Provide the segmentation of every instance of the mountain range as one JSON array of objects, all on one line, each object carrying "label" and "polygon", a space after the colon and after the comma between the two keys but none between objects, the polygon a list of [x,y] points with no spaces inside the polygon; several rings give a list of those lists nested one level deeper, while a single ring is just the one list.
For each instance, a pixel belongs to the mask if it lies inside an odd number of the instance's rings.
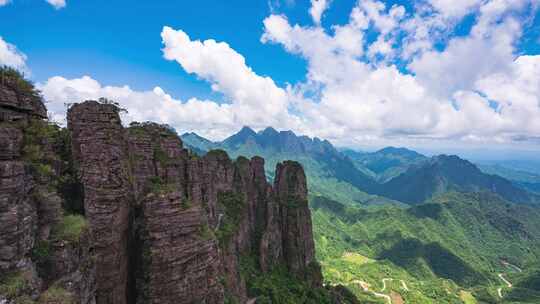
[{"label": "mountain range", "polygon": [[257,132],[245,126],[241,131],[219,142],[213,142],[193,133],[181,135],[183,142],[196,153],[203,154],[216,149],[224,150],[234,157],[260,155],[265,156],[267,177],[272,178],[271,169],[276,162],[285,159],[294,159],[304,166],[308,179],[309,195],[317,257],[321,263],[325,282],[332,285],[341,284],[354,293],[361,303],[465,304],[498,303],[527,304],[540,303],[540,288],[537,284],[540,271],[540,236],[538,196],[534,191],[536,174],[515,168],[473,163],[454,155],[438,155],[429,157],[409,149],[397,147],[387,147],[374,152],[365,152],[348,149],[338,149],[326,140],[297,135],[290,131],[277,131],[271,127]]},{"label": "mountain range", "polygon": [[438,194],[453,191],[467,192],[476,191],[491,191],[510,201],[520,203],[538,203],[538,195],[532,191],[536,185],[522,181],[512,181],[486,170],[482,171],[477,165],[453,155],[440,155],[429,157],[405,148],[387,147],[372,153],[360,152],[348,149],[340,151],[328,141],[304,136],[298,136],[291,131],[277,131],[270,127],[257,132],[248,127],[243,127],[239,132],[219,142],[213,142],[194,133],[185,133],[180,137],[197,155],[213,149],[222,149],[235,157],[260,155],[269,161],[267,168],[268,176],[276,162],[285,159],[293,159],[302,163],[311,178],[309,184],[312,196],[320,194],[347,203],[374,204],[419,204]]}]

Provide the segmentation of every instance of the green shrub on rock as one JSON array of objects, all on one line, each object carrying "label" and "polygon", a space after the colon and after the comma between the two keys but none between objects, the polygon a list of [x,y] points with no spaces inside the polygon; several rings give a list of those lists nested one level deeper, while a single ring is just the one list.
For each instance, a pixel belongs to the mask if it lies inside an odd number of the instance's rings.
[{"label": "green shrub on rock", "polygon": [[76,243],[80,241],[80,237],[84,230],[88,228],[88,223],[84,217],[80,215],[67,215],[54,227],[53,232],[53,236],[57,239]]},{"label": "green shrub on rock", "polygon": [[75,302],[72,294],[63,288],[55,285],[53,285],[40,296],[39,301],[40,304],[74,304]]},{"label": "green shrub on rock", "polygon": [[22,273],[16,272],[18,273],[13,273],[6,276],[0,280],[0,294],[5,296],[9,299],[14,298],[18,296],[27,288],[28,284]]}]

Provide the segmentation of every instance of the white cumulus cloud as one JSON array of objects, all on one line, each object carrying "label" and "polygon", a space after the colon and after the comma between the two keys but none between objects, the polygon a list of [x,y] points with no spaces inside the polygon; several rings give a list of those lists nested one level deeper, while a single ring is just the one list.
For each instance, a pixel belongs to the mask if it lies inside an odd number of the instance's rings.
[{"label": "white cumulus cloud", "polygon": [[[44,0],[51,5],[56,9],[60,9],[65,7],[66,5],[66,0]],[[0,6],[4,6],[12,2],[11,0],[0,0]]]},{"label": "white cumulus cloud", "polygon": [[430,0],[431,5],[439,12],[448,18],[457,18],[462,17],[468,13],[474,8],[479,6],[483,1],[481,0]]},{"label": "white cumulus cloud", "polygon": [[315,24],[320,24],[324,11],[327,9],[330,3],[330,0],[311,0],[311,7],[309,10],[309,12]]},{"label": "white cumulus cloud", "polygon": [[[334,32],[328,32],[317,27],[293,25],[283,15],[271,15],[264,20],[265,30],[262,37],[262,42],[281,44],[287,52],[300,55],[308,61],[308,81],[290,89],[309,126],[321,136],[341,141],[366,144],[367,141],[394,140],[442,139],[460,141],[508,142],[519,136],[540,136],[540,129],[537,119],[540,104],[534,88],[524,88],[524,83],[533,83],[536,89],[540,84],[540,78],[533,68],[524,70],[523,66],[531,65],[532,58],[525,62],[523,55],[515,60],[515,43],[521,34],[523,24],[512,16],[524,12],[529,1],[496,0],[479,2],[451,2],[461,8],[451,13],[453,19],[476,8],[477,20],[469,36],[448,38],[445,50],[434,49],[434,30],[440,35],[447,35],[454,24],[432,10],[430,14],[408,16],[402,6],[387,7],[382,1],[360,0],[351,13],[349,23],[333,27]],[[369,23],[380,33],[375,41],[368,43],[362,38]],[[405,61],[412,57],[408,67],[413,73],[405,73],[392,64],[392,59],[399,58]],[[496,95],[495,88],[505,88],[504,92],[512,92],[505,102],[500,93]],[[402,49],[395,41],[401,35],[407,35]],[[432,4],[441,10],[448,2],[440,1]],[[347,38],[340,38],[342,29],[347,29]],[[494,102],[499,102],[499,106],[494,108]]]},{"label": "white cumulus cloud", "polygon": [[37,86],[44,96],[48,110],[53,120],[61,124],[65,124],[67,104],[79,102],[86,100],[96,100],[101,97],[110,98],[118,103],[129,112],[124,114],[123,121],[127,123],[134,121],[151,121],[170,124],[180,132],[188,130],[198,132],[210,138],[221,138],[234,131],[240,126],[230,105],[224,104],[220,105],[212,101],[193,98],[186,101],[176,100],[157,86],[153,90],[143,91],[132,90],[129,86],[104,86],[94,79],[88,76],[72,79],[55,76],[42,83],[38,83]]},{"label": "white cumulus cloud", "polygon": [[286,91],[276,85],[274,81],[269,77],[258,75],[247,65],[243,56],[234,50],[226,43],[209,39],[204,41],[192,40],[183,30],[175,30],[169,27],[164,27],[161,34],[164,45],[163,53],[166,59],[175,61],[180,64],[185,71],[192,73],[209,82],[213,90],[222,93],[230,102],[230,106],[235,109],[236,115],[245,123],[257,127],[269,125],[287,124],[291,119],[288,110],[288,100]]},{"label": "white cumulus cloud", "polygon": [[[39,85],[49,103],[48,107],[57,119],[63,119],[65,112],[64,103],[104,96],[117,101],[129,111],[125,120],[150,120],[170,124],[181,132],[191,130],[214,139],[222,138],[246,125],[258,128],[272,126],[330,139],[339,144],[366,145],[448,142],[454,144],[514,144],[529,138],[540,138],[540,56],[519,55],[515,47],[526,25],[526,19],[517,17],[536,13],[538,7],[530,0],[511,0],[455,1],[433,0],[414,7],[415,13],[407,12],[403,6],[395,5],[388,7],[384,2],[372,0],[358,1],[350,13],[348,22],[326,28],[320,24],[320,18],[328,5],[328,1],[313,1],[310,10],[314,23],[309,25],[292,24],[285,15],[272,14],[265,19],[261,42],[281,45],[286,52],[304,58],[307,63],[306,81],[280,88],[270,77],[258,74],[246,63],[246,58],[225,42],[193,39],[182,30],[164,27],[161,33],[164,58],[177,63],[187,72],[208,83],[213,90],[223,95],[223,102],[193,98],[186,101],[175,99],[158,87],[148,91],[137,91],[127,86],[117,87],[103,85],[88,76],[75,79],[54,77]],[[455,37],[452,32],[457,20],[472,12],[477,16],[469,34]],[[374,33],[376,39],[366,38]],[[442,41],[444,46],[434,47]]]},{"label": "white cumulus cloud", "polygon": [[66,5],[66,1],[64,0],[45,0],[56,9],[60,9],[65,7]]},{"label": "white cumulus cloud", "polygon": [[28,69],[26,65],[26,59],[27,59],[26,55],[19,51],[16,46],[7,42],[0,36],[0,65],[4,65],[9,66],[24,72],[28,72]]}]

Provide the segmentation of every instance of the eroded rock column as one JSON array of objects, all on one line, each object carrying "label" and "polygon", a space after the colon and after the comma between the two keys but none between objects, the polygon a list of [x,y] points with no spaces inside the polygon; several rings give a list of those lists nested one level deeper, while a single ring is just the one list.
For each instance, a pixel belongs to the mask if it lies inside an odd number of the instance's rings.
[{"label": "eroded rock column", "polygon": [[136,278],[136,291],[132,298],[135,303],[186,304],[196,303],[217,304],[223,303],[224,293],[219,271],[220,262],[217,242],[215,238],[213,228],[208,222],[207,211],[201,197],[205,192],[201,187],[204,180],[201,176],[202,163],[198,160],[189,160],[187,151],[182,148],[182,142],[174,132],[160,125],[150,123],[132,124],[128,131],[133,181],[136,187],[136,203],[134,207],[134,249],[132,253],[136,254],[136,261],[132,265]]},{"label": "eroded rock column", "polygon": [[315,249],[312,230],[311,214],[308,206],[306,177],[303,169],[299,163],[292,161],[286,161],[277,165],[276,172],[276,177],[274,183],[274,194],[280,206],[280,220],[282,237],[283,255],[286,265],[291,272],[308,281],[319,286],[322,278],[319,266],[315,260]]},{"label": "eroded rock column", "polygon": [[72,145],[74,157],[78,166],[78,173],[84,189],[84,203],[86,216],[91,226],[97,258],[97,293],[96,298],[98,304],[122,304],[127,302],[128,258],[128,237],[131,187],[129,181],[127,145],[124,130],[121,124],[117,107],[109,104],[103,104],[93,101],[88,101],[74,106],[68,110],[68,127],[72,135]]}]

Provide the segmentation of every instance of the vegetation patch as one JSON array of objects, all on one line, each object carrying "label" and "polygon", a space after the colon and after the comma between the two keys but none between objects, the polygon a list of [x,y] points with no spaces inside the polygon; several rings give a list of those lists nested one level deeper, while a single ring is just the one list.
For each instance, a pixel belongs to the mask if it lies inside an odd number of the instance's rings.
[{"label": "vegetation patch", "polygon": [[50,242],[46,240],[40,240],[42,241],[38,241],[32,250],[32,260],[38,263],[39,264],[46,262],[49,257],[50,257],[51,253],[51,251]]},{"label": "vegetation patch", "polygon": [[66,241],[71,242],[78,243],[83,232],[89,226],[86,220],[82,215],[70,215],[64,216],[62,220],[53,228],[53,236],[57,239]]},{"label": "vegetation patch", "polygon": [[475,298],[472,294],[471,292],[462,290],[461,292],[460,290],[460,297],[464,304],[477,304],[477,302]]},{"label": "vegetation patch", "polygon": [[171,163],[172,160],[163,149],[159,146],[155,146],[154,149],[154,159],[158,162],[163,166],[165,166]]},{"label": "vegetation patch", "polygon": [[219,149],[214,149],[207,152],[206,156],[209,157],[220,159],[229,159],[229,157],[226,151]]},{"label": "vegetation patch", "polygon": [[262,273],[257,266],[257,259],[253,256],[248,255],[240,257],[240,267],[241,275],[246,281],[249,297],[257,297],[257,303],[268,304],[274,303],[287,304],[319,303],[323,304],[338,303],[349,303],[348,301],[336,302],[334,297],[329,290],[322,288],[314,288],[302,281],[295,279],[287,270],[285,266],[281,265],[276,266],[268,273]]},{"label": "vegetation patch", "polygon": [[342,259],[347,262],[359,265],[375,262],[374,260],[360,254],[353,252],[344,252]]},{"label": "vegetation patch", "polygon": [[294,209],[300,208],[308,205],[308,202],[309,201],[300,199],[294,195],[289,195],[287,198],[286,204],[287,208]]},{"label": "vegetation patch", "polygon": [[186,210],[192,207],[193,205],[189,198],[186,198],[181,201],[181,208],[184,210]]},{"label": "vegetation patch", "polygon": [[215,236],[211,229],[209,227],[207,223],[205,223],[200,226],[199,233],[200,238],[204,240],[210,240],[215,238]]},{"label": "vegetation patch", "polygon": [[10,299],[14,298],[20,295],[28,286],[28,282],[24,277],[22,273],[13,273],[6,276],[0,280],[0,293]]},{"label": "vegetation patch", "polygon": [[243,195],[230,191],[218,192],[218,207],[221,213],[218,219],[220,218],[217,229],[215,233],[218,240],[221,246],[225,246],[229,241],[230,239],[238,229],[238,225],[242,219],[243,212],[246,205],[246,201]]},{"label": "vegetation patch", "polygon": [[3,84],[7,84],[13,89],[21,93],[36,97],[40,97],[40,92],[34,87],[33,83],[25,79],[24,75],[16,69],[8,66],[2,65],[4,66],[0,66],[0,80]]},{"label": "vegetation patch", "polygon": [[72,294],[61,287],[53,285],[40,296],[39,301],[40,304],[74,304],[76,303]]},{"label": "vegetation patch", "polygon": [[43,148],[48,144],[52,146],[55,145],[61,135],[60,132],[60,128],[56,125],[40,119],[32,119],[24,129],[22,154],[22,158],[29,163],[33,171],[34,175],[41,179],[50,179],[54,176],[54,172],[50,164],[56,160],[55,156],[47,153]]},{"label": "vegetation patch", "polygon": [[149,186],[149,192],[157,194],[161,194],[171,192],[175,190],[175,185],[164,182],[161,178],[157,176],[152,176],[154,177],[149,178],[149,183],[148,188]]}]

